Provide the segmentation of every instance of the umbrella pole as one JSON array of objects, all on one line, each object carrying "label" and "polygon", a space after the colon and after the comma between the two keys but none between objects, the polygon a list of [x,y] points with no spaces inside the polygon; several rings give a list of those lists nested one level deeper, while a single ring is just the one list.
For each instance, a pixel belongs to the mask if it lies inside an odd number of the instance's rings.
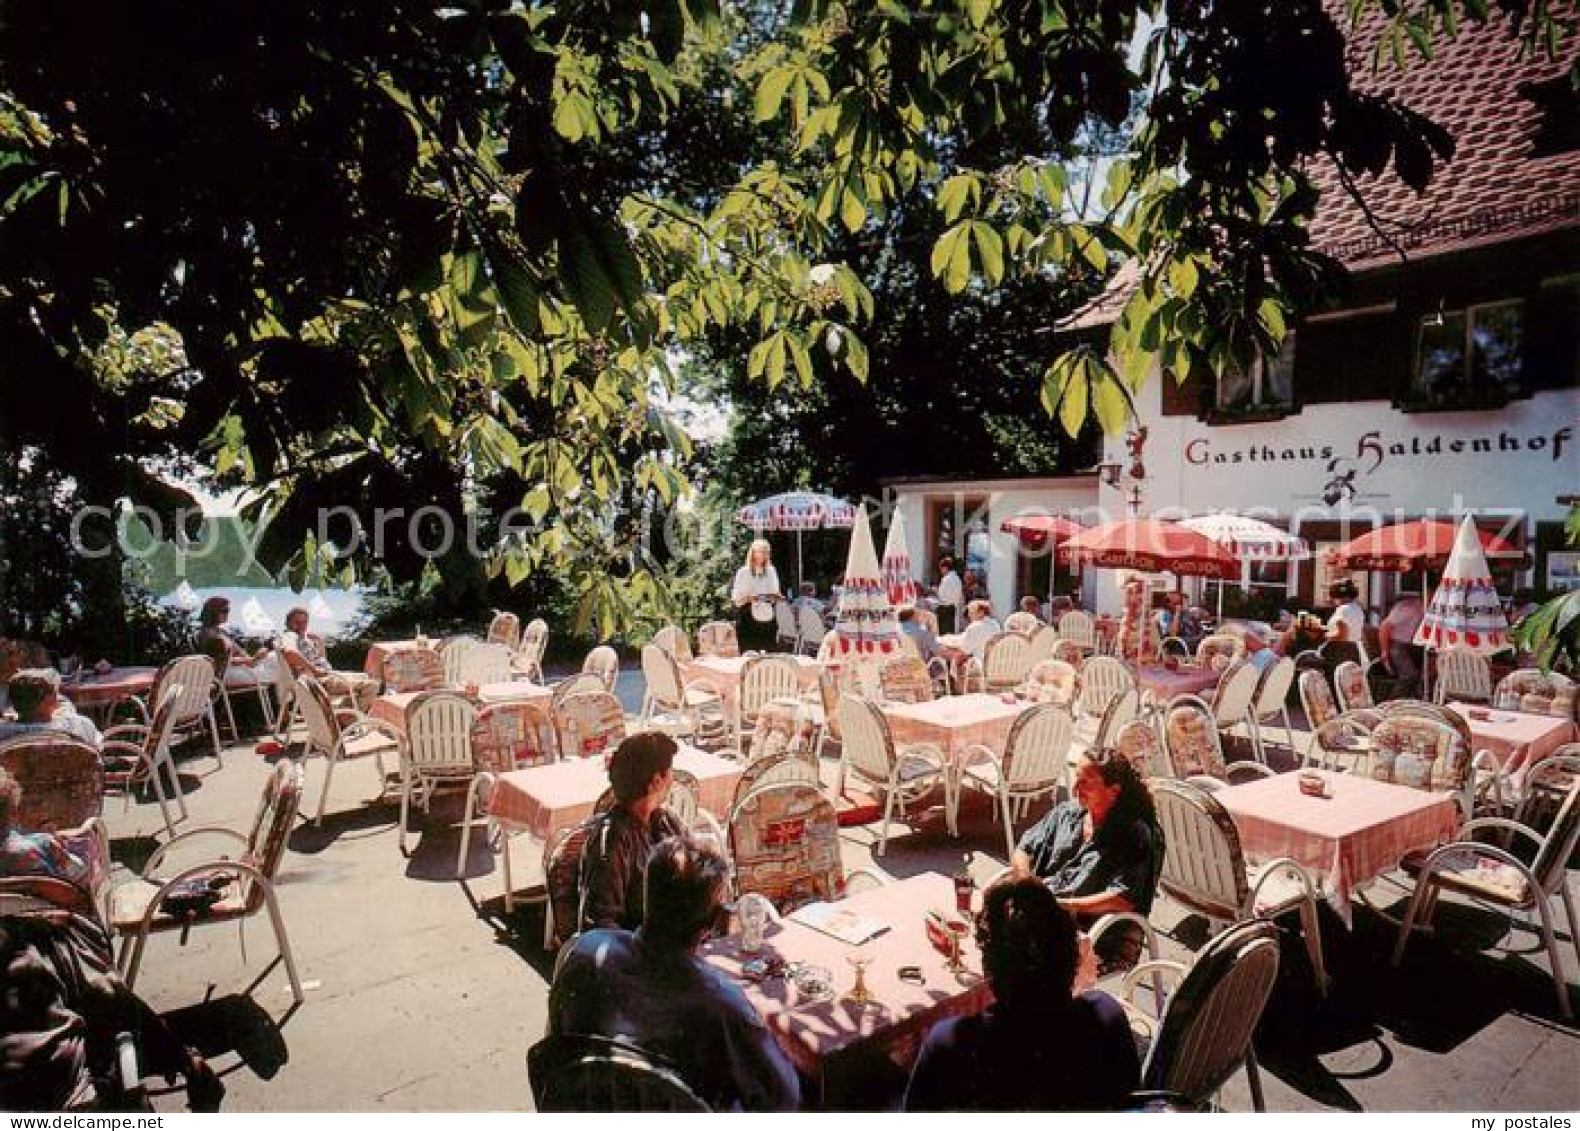
[{"label": "umbrella pole", "polygon": [[802,544],[803,533],[799,528],[796,532],[797,560],[797,593],[799,593],[801,584],[804,580],[803,567]]}]

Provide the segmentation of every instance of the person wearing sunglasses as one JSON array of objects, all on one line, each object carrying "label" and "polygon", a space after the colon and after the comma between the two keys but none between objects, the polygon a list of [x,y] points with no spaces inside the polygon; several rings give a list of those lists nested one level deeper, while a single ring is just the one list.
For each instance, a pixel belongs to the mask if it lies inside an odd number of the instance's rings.
[{"label": "person wearing sunglasses", "polygon": [[597,1036],[632,1044],[664,1063],[714,1110],[790,1111],[799,1106],[799,1083],[794,1070],[748,998],[727,977],[698,958],[695,951],[708,938],[728,930],[729,864],[718,851],[686,833],[664,839],[653,850],[645,871],[644,917],[638,930],[602,929],[583,932],[568,943],[557,962],[549,999],[550,1036]]}]

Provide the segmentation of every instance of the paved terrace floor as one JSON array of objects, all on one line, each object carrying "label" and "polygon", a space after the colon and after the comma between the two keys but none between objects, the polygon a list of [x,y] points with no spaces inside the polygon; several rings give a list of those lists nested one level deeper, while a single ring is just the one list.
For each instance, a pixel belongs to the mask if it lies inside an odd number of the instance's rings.
[{"label": "paved terrace floor", "polygon": [[[476,840],[464,883],[454,877],[459,803],[439,804],[432,822],[413,815],[413,855],[403,858],[396,843],[394,794],[368,805],[378,788],[373,764],[366,760],[340,766],[323,827],[297,826],[281,869],[279,892],[307,995],[295,1009],[264,918],[246,925],[244,961],[234,926],[197,928],[183,947],[173,933],[151,939],[137,989],[217,1064],[228,1086],[226,1110],[518,1110],[531,1106],[523,1054],[544,1032],[550,957],[541,951],[542,908],[528,904],[503,917],[499,863]],[[1326,1004],[1313,999],[1299,974],[1300,946],[1285,946],[1291,964],[1260,1030],[1259,1042],[1268,1110],[1572,1110],[1580,1107],[1580,1038],[1562,1021],[1537,936],[1524,926],[1503,937],[1507,918],[1444,899],[1438,937],[1413,940],[1401,972],[1386,964],[1394,933],[1380,918],[1362,909],[1349,933],[1324,909],[1325,941],[1337,988]],[[879,870],[896,877],[956,867],[963,848],[973,852],[979,881],[1002,867],[1003,836],[987,805],[967,803],[958,842],[946,834],[939,808],[894,831]],[[228,750],[224,770],[197,754],[181,762],[194,825],[248,826],[270,765],[243,743]],[[161,829],[156,806],[109,799],[106,811],[117,859],[135,865],[150,852]],[[1161,899],[1152,919],[1166,932],[1165,957],[1185,957],[1207,937],[1205,923]],[[540,847],[525,837],[513,841],[516,881],[525,887],[541,880]],[[872,828],[845,829],[844,854],[848,867],[871,864]],[[1243,1072],[1226,1085],[1219,1100],[1228,1110],[1252,1110]],[[308,795],[315,804],[324,764],[307,764]],[[1405,889],[1385,882],[1377,890],[1381,902],[1402,904]],[[161,1110],[182,1110],[180,1093],[155,1099]],[[622,677],[622,699],[633,699],[632,674]],[[1566,931],[1561,936],[1566,964],[1574,955]]]}]

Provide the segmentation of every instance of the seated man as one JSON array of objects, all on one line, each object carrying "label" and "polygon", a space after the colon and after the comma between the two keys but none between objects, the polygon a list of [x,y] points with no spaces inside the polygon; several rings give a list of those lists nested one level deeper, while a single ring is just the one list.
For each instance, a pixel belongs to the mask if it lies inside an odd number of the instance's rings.
[{"label": "seated man", "polygon": [[99,750],[102,740],[99,730],[91,720],[77,713],[70,703],[60,698],[60,676],[51,668],[36,668],[18,671],[10,681],[10,702],[17,715],[16,721],[0,721],[0,742],[26,735],[42,732],[58,732],[80,740]]},{"label": "seated man", "polygon": [[1280,656],[1269,644],[1268,634],[1259,625],[1247,625],[1242,632],[1246,648],[1246,660],[1256,668],[1259,673],[1264,672],[1279,660]]},{"label": "seated man", "polygon": [[1041,603],[1036,596],[1027,594],[1021,598],[1019,604],[1019,611],[1030,615],[1040,621],[1044,621]]},{"label": "seated man", "polygon": [[0,768],[0,878],[37,877],[62,881],[84,892],[90,891],[92,883],[92,870],[84,858],[75,851],[65,838],[50,832],[24,832],[14,826],[23,798],[21,786],[9,772]]},{"label": "seated man", "polygon": [[355,698],[358,709],[366,713],[378,691],[377,682],[360,672],[343,672],[334,670],[328,661],[321,637],[308,631],[309,613],[307,609],[298,607],[290,610],[285,617],[286,631],[281,635],[279,650],[281,657],[294,676],[308,675],[318,679],[331,694],[349,694]]},{"label": "seated man", "polygon": [[815,582],[802,582],[799,587],[799,594],[793,604],[796,609],[803,607],[809,607],[817,616],[822,617],[826,611],[826,605],[817,597]]},{"label": "seated man", "polygon": [[943,645],[939,651],[949,662],[959,683],[965,672],[967,659],[971,657],[981,661],[987,642],[1002,631],[1000,623],[993,617],[991,604],[986,600],[973,600],[967,605],[966,612],[969,622],[959,638],[958,646]]},{"label": "seated man", "polygon": [[793,1069],[753,1006],[729,979],[696,957],[695,950],[711,931],[724,929],[730,866],[717,852],[684,833],[659,842],[646,866],[644,915],[638,931],[592,930],[571,941],[557,963],[549,1001],[549,1034],[599,1036],[627,1041],[668,1064],[697,1095],[716,1110],[795,1110],[800,1089]]},{"label": "seated man", "polygon": [[662,806],[672,783],[671,769],[677,746],[673,738],[655,731],[628,736],[615,750],[608,770],[615,803],[586,842],[579,869],[583,911],[582,928],[610,927],[637,928],[643,921],[643,873],[653,846],[661,840],[685,831],[677,817]]},{"label": "seated man", "polygon": [[1095,990],[1074,994],[1080,948],[1075,922],[1046,887],[1027,877],[1005,879],[987,888],[975,931],[985,973],[996,1002],[983,1014],[944,1020],[934,1025],[925,1039],[913,1069],[904,1104],[907,1111],[1093,1111],[1121,1109],[1140,1080],[1140,1064],[1125,1012],[1111,996]]},{"label": "seated man", "polygon": [[929,661],[938,654],[939,648],[937,638],[917,616],[917,610],[912,606],[903,606],[898,610],[899,630],[914,641],[924,661]]},{"label": "seated man", "polygon": [[[1010,862],[1015,873],[1039,878],[1084,928],[1110,912],[1150,913],[1163,858],[1163,844],[1150,792],[1128,759],[1090,751],[1082,758],[1074,780],[1072,800],[1059,804],[1023,834]],[[1099,939],[1100,955],[1111,968],[1121,959],[1126,963],[1133,961],[1132,947],[1140,947],[1137,936],[1115,929]]]}]

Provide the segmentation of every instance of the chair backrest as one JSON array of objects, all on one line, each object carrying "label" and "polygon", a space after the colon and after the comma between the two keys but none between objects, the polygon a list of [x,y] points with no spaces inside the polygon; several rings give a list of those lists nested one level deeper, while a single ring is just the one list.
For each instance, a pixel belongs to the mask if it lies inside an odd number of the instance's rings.
[{"label": "chair backrest", "polygon": [[97,752],[91,745],[70,736],[46,731],[25,735],[0,744],[0,768],[8,772],[21,787],[23,796],[19,810],[12,814],[13,825],[19,830],[53,832],[73,830],[102,814],[103,776]]},{"label": "chair backrest", "polygon": [[550,698],[549,709],[551,713],[557,711],[561,703],[572,695],[592,693],[608,693],[608,689],[597,675],[581,672],[566,678],[555,686]]},{"label": "chair backrest", "polygon": [[776,639],[781,642],[792,642],[798,640],[799,632],[796,609],[788,602],[780,601],[774,603],[776,627]]},{"label": "chair backrest", "polygon": [[1296,674],[1296,667],[1293,658],[1281,657],[1263,671],[1258,682],[1253,710],[1258,719],[1264,719],[1283,710]]},{"label": "chair backrest", "polygon": [[580,875],[583,850],[590,836],[603,827],[602,816],[594,816],[578,824],[563,829],[549,838],[544,851],[542,872],[545,878],[545,890],[552,914],[553,927],[551,945],[557,945],[580,929]]},{"label": "chair backrest", "polygon": [[625,716],[618,699],[610,693],[599,690],[569,696],[553,709],[553,720],[561,756],[565,758],[602,756],[620,743],[626,736]]},{"label": "chair backrest", "polygon": [[1229,662],[1245,658],[1246,648],[1243,637],[1232,633],[1223,632],[1205,636],[1198,642],[1195,655],[1196,663],[1203,667],[1211,667],[1215,657],[1222,656]]},{"label": "chair backrest", "polygon": [[1003,781],[1010,792],[1035,794],[1053,791],[1065,778],[1074,723],[1068,708],[1049,703],[1033,706],[1021,714],[1013,724],[1005,745],[1002,766]]},{"label": "chair backrest", "polygon": [[613,692],[619,675],[620,665],[618,653],[610,645],[599,645],[590,650],[585,658],[581,669],[584,674],[596,675],[602,682],[605,690]]},{"label": "chair backrest", "polygon": [[1052,657],[1055,648],[1059,641],[1057,631],[1051,625],[1039,622],[1036,628],[1028,633],[1032,665]]},{"label": "chair backrest", "polygon": [[742,723],[754,723],[763,706],[774,699],[795,698],[799,695],[799,669],[795,661],[786,656],[766,655],[752,657],[743,664],[740,677],[737,703]]},{"label": "chair backrest", "polygon": [[1028,694],[1034,699],[1073,708],[1079,689],[1079,676],[1076,668],[1068,662],[1056,659],[1044,659],[1034,664],[1028,674],[1026,683]]},{"label": "chair backrest", "polygon": [[1132,685],[1110,700],[1102,715],[1095,734],[1094,745],[1099,749],[1110,748],[1115,744],[1119,730],[1129,722],[1139,717],[1141,710],[1141,695],[1139,689]]},{"label": "chair backrest", "polygon": [[1051,647],[1050,656],[1054,659],[1063,661],[1079,672],[1085,661],[1085,654],[1080,645],[1070,639],[1056,638]]},{"label": "chair backrest", "polygon": [[1120,756],[1128,760],[1143,778],[1169,777],[1170,768],[1157,732],[1150,722],[1137,718],[1128,721],[1118,728],[1112,742],[1112,749]]},{"label": "chair backrest", "polygon": [[541,618],[534,618],[523,628],[517,650],[518,658],[528,664],[541,664],[546,651],[549,634],[549,627],[546,621]]},{"label": "chair backrest", "polygon": [[825,666],[820,668],[818,674],[818,685],[820,701],[823,709],[827,732],[835,741],[842,742],[842,730],[840,720],[839,700],[845,686],[840,676],[834,671]]},{"label": "chair backrest", "polygon": [[848,767],[869,780],[881,783],[888,782],[896,758],[892,737],[886,719],[874,704],[856,695],[845,693],[839,696],[837,714],[842,734],[841,741]]},{"label": "chair backrest", "polygon": [[1097,648],[1097,622],[1093,620],[1090,613],[1084,613],[1079,609],[1072,609],[1059,618],[1059,639],[1072,641],[1084,649]]},{"label": "chair backrest", "polygon": [[554,762],[557,752],[557,739],[552,721],[540,704],[526,701],[507,701],[483,706],[477,713],[470,730],[471,749],[475,767],[481,771],[501,773]]},{"label": "chair backrest", "polygon": [[1217,685],[1212,702],[1213,713],[1219,727],[1226,727],[1248,718],[1252,710],[1262,673],[1246,659],[1232,662]]},{"label": "chair backrest", "polygon": [[1317,656],[1325,668],[1332,671],[1339,663],[1346,662],[1361,663],[1364,654],[1359,642],[1351,640],[1325,640],[1316,650]]},{"label": "chair backrest", "polygon": [[697,631],[697,652],[703,656],[735,657],[741,654],[735,625],[727,621],[711,621],[700,626]]},{"label": "chair backrest", "polygon": [[441,661],[443,685],[452,688],[465,686],[464,664],[471,652],[482,644],[474,638],[465,635],[447,638],[441,643],[438,653]]},{"label": "chair backrest", "polygon": [[459,668],[459,686],[477,686],[510,681],[512,677],[511,656],[510,648],[501,643],[479,643],[471,646],[462,656]]},{"label": "chair backrest", "polygon": [[486,634],[486,642],[504,644],[509,649],[516,649],[520,644],[521,628],[519,617],[513,613],[500,611],[495,613],[489,624]]},{"label": "chair backrest", "polygon": [[340,741],[342,730],[330,696],[317,679],[310,676],[303,676],[297,682],[296,700],[307,731],[309,749],[328,756]]},{"label": "chair backrest", "polygon": [[[275,766],[266,782],[257,812],[242,857],[272,883],[277,875],[282,861],[288,837],[295,823],[304,782],[302,766],[283,758]],[[249,913],[258,910],[264,903],[264,890],[255,884],[244,881],[243,901]]]},{"label": "chair backrest", "polygon": [[1469,770],[1470,751],[1457,730],[1444,720],[1414,713],[1386,713],[1371,735],[1370,777],[1431,792],[1457,792],[1465,786]]},{"label": "chair backrest", "polygon": [[1249,892],[1244,859],[1237,829],[1230,814],[1212,794],[1192,783],[1163,779],[1151,783],[1154,803],[1165,846],[1159,884],[1167,895],[1194,911],[1216,920],[1238,919]]},{"label": "chair backrest", "polygon": [[1542,671],[1538,669],[1518,669],[1502,678],[1498,683],[1493,697],[1496,708],[1575,719],[1577,714],[1576,684],[1560,673]]},{"label": "chair backrest", "polygon": [[787,751],[783,751],[776,754],[766,754],[750,762],[743,771],[735,789],[732,801],[731,811],[756,789],[768,785],[786,783],[798,783],[821,789],[821,781],[817,766],[804,757],[797,756]]},{"label": "chair backrest", "polygon": [[1567,865],[1580,837],[1580,776],[1571,776],[1570,782],[1554,821],[1532,863],[1532,872],[1546,895],[1557,893],[1566,880]]},{"label": "chair backrest", "polygon": [[1346,661],[1339,664],[1334,671],[1334,686],[1340,708],[1345,712],[1361,709],[1373,709],[1376,705],[1366,675],[1359,663],[1352,661]]},{"label": "chair backrest", "polygon": [[906,703],[930,702],[935,698],[932,678],[919,654],[913,652],[888,660],[879,671],[880,683],[884,699],[891,702]]},{"label": "chair backrest", "polygon": [[217,678],[214,663],[207,655],[191,654],[167,662],[158,672],[149,699],[150,703],[156,702],[168,687],[181,687],[181,694],[174,702],[173,725],[179,728],[208,717]]},{"label": "chair backrest", "polygon": [[1029,639],[1020,633],[1008,631],[992,636],[984,645],[983,658],[984,679],[989,692],[1000,691],[1019,686],[1026,678],[1032,663],[1032,651]]},{"label": "chair backrest", "polygon": [[939,630],[939,623],[935,612],[930,609],[917,607],[915,611],[915,619],[932,634],[937,637]]},{"label": "chair backrest", "polygon": [[1209,706],[1197,696],[1183,695],[1175,698],[1164,712],[1164,746],[1171,772],[1176,779],[1200,775],[1227,781],[1227,764],[1223,754],[1217,725]]},{"label": "chair backrest", "polygon": [[843,896],[844,880],[836,810],[819,788],[806,782],[792,781],[760,786],[742,799],[730,815],[729,830],[731,858],[734,863],[737,895],[757,891],[782,910],[815,900],[834,900]]},{"label": "chair backrest", "polygon": [[1200,1103],[1210,1098],[1247,1059],[1258,1023],[1275,984],[1279,963],[1278,929],[1268,920],[1254,919],[1232,925],[1205,945],[1166,1007],[1143,1072],[1142,1087],[1173,1091]]},{"label": "chair backrest", "polygon": [[1299,695],[1309,726],[1313,730],[1338,717],[1340,712],[1323,669],[1309,669],[1301,672],[1298,678]]},{"label": "chair backrest", "polygon": [[647,695],[655,705],[665,710],[677,710],[682,704],[682,686],[677,663],[674,654],[655,642],[641,648],[641,665],[646,685]]},{"label": "chair backrest", "polygon": [[421,774],[471,773],[474,765],[469,736],[477,713],[477,706],[463,694],[446,690],[422,692],[409,705],[407,711],[407,753],[413,767]]},{"label": "chair backrest", "polygon": [[1080,671],[1080,693],[1079,702],[1081,713],[1094,718],[1100,718],[1112,700],[1135,684],[1129,671],[1121,661],[1114,657],[1098,656],[1085,661]]},{"label": "chair backrest", "polygon": [[1004,627],[1007,632],[1014,632],[1029,637],[1043,627],[1043,622],[1035,614],[1025,611],[1018,610],[1007,616],[1004,622]]},{"label": "chair backrest", "polygon": [[415,647],[391,652],[385,655],[381,664],[381,674],[386,692],[401,693],[435,690],[443,686],[445,679],[444,667],[437,652],[427,648]]},{"label": "chair backrest", "polygon": [[1434,694],[1436,701],[1441,703],[1451,698],[1468,699],[1484,702],[1492,700],[1493,691],[1490,666],[1485,657],[1463,647],[1450,647],[1437,653],[1436,660],[1437,673]]},{"label": "chair backrest", "polygon": [[667,625],[660,628],[653,636],[651,644],[658,647],[677,661],[689,660],[694,657],[689,639],[683,629],[675,625]]},{"label": "chair backrest", "polygon": [[707,1112],[711,1109],[670,1067],[633,1045],[620,1041],[587,1036],[552,1034],[528,1051],[528,1064],[536,1111],[555,1113],[618,1112]]},{"label": "chair backrest", "polygon": [[695,824],[700,806],[700,784],[695,775],[679,767],[672,767],[670,788],[664,802],[664,807],[678,819],[683,826],[689,829]]},{"label": "chair backrest", "polygon": [[1553,815],[1571,784],[1580,777],[1580,742],[1563,744],[1547,757],[1526,769],[1524,786],[1513,816],[1516,821],[1534,829],[1539,829],[1550,826]]},{"label": "chair backrest", "polygon": [[761,707],[746,752],[747,769],[759,761],[790,757],[799,759],[816,768],[814,742],[816,728],[814,715],[802,709],[799,699],[785,698],[770,701]]},{"label": "chair backrest", "polygon": [[796,608],[797,628],[802,648],[819,644],[825,639],[827,632],[822,618],[817,611],[809,605],[801,605]]},{"label": "chair backrest", "polygon": [[1389,717],[1417,717],[1430,719],[1447,725],[1454,730],[1465,752],[1473,753],[1476,744],[1469,721],[1466,717],[1446,706],[1415,699],[1398,699],[1386,702],[1380,707],[1371,712],[1358,712],[1362,715],[1369,714],[1375,715],[1377,721]]}]

